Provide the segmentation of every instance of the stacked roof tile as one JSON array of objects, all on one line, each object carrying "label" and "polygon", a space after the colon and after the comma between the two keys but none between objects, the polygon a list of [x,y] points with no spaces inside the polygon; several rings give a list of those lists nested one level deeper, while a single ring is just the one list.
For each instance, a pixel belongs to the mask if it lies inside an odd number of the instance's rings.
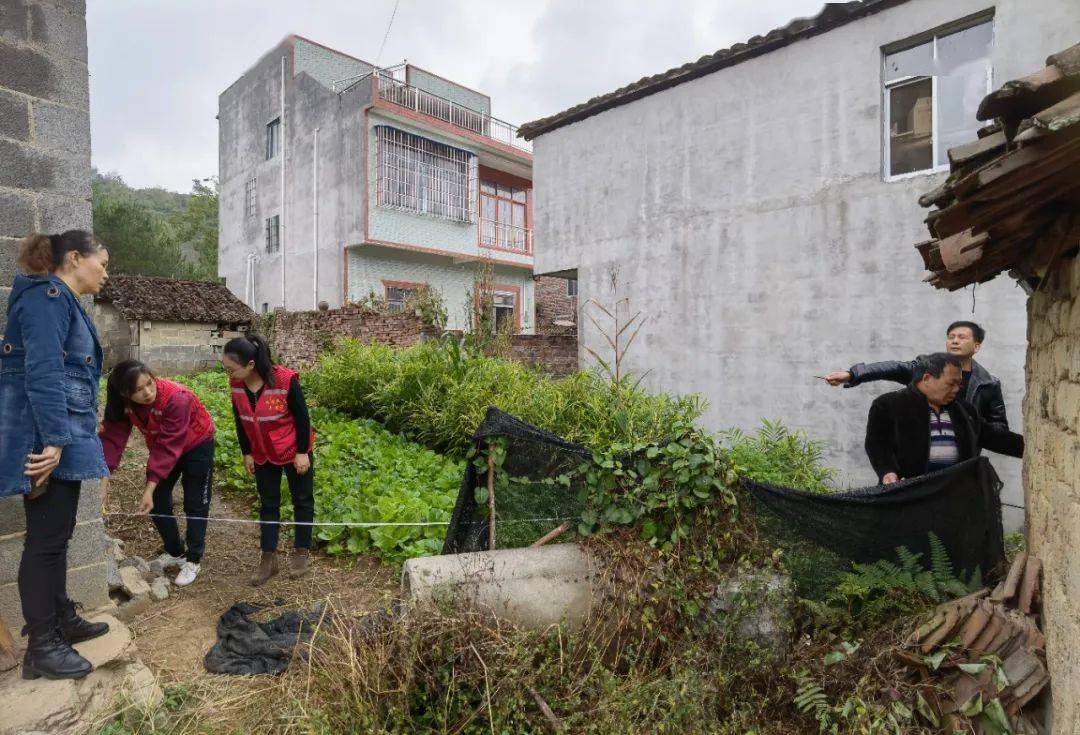
[{"label": "stacked roof tile", "polygon": [[945,183],[922,196],[919,201],[923,207],[935,207],[925,221],[933,238],[916,245],[930,274],[925,279],[938,288],[953,290],[988,280],[1005,271],[1032,287],[1080,244],[1080,44],[1048,57],[1045,68],[1027,77],[1011,81],[983,99],[976,117],[992,123],[980,130],[977,141],[948,150],[951,172]]},{"label": "stacked roof tile", "polygon": [[247,324],[255,318],[255,313],[220,283],[189,281],[158,277],[138,276],[115,276],[110,278],[96,300],[112,303],[126,320],[186,321],[202,323]]}]

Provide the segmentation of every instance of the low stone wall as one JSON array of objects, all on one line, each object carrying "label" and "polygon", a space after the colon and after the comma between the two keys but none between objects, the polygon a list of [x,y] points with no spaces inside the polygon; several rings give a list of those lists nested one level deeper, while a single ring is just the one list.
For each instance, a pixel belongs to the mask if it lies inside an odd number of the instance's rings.
[{"label": "low stone wall", "polygon": [[1080,258],[1069,259],[1045,288],[1034,295],[1029,303],[1027,370],[1027,391],[1024,404],[1025,434],[1024,480],[1030,550],[1044,562],[1044,626],[1047,639],[1047,655],[1053,686],[1053,733],[1080,733],[1080,667],[1077,663],[1076,642],[1080,640],[1080,533]]},{"label": "low stone wall", "polygon": [[538,368],[547,373],[557,376],[565,376],[578,371],[578,341],[576,335],[570,335],[517,335],[512,337],[510,358],[516,362]]},{"label": "low stone wall", "polygon": [[413,314],[388,314],[360,306],[350,305],[335,310],[293,312],[279,311],[262,320],[254,329],[268,336],[275,359],[282,364],[298,369],[309,367],[317,361],[319,355],[340,338],[346,337],[398,347],[412,346],[428,336],[438,336],[438,330],[424,324],[422,320]]}]

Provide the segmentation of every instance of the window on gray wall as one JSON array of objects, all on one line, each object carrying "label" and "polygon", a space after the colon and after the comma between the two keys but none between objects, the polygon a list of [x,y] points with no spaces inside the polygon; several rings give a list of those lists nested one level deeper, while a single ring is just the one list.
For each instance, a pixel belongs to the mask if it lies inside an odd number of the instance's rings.
[{"label": "window on gray wall", "polygon": [[254,219],[257,214],[257,178],[252,178],[245,183],[245,214],[247,218]]},{"label": "window on gray wall", "polygon": [[270,160],[280,153],[281,145],[281,120],[278,118],[266,125],[266,139],[265,156],[266,160]]},{"label": "window on gray wall", "polygon": [[578,284],[577,279],[567,279],[567,296],[576,298],[578,295]]},{"label": "window on gray wall", "polygon": [[954,27],[919,38],[912,44],[894,46],[884,53],[884,157],[886,178],[896,177],[947,169],[949,148],[974,140],[981,124],[975,117],[980,100],[990,91],[992,85],[990,54],[993,43],[993,20],[983,18],[960,28]]},{"label": "window on gray wall", "polygon": [[275,215],[265,220],[265,248],[267,253],[277,252],[280,248],[280,219],[279,215]]},{"label": "window on gray wall", "polygon": [[393,128],[381,125],[376,127],[378,146],[378,203],[383,206],[465,222],[474,222],[477,157],[470,152]]}]

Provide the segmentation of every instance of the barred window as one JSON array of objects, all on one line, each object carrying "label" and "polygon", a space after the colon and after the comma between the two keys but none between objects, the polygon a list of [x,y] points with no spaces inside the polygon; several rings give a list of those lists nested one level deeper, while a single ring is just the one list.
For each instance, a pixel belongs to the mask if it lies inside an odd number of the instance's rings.
[{"label": "barred window", "polygon": [[265,247],[267,253],[277,252],[280,248],[280,219],[279,215],[275,215],[265,220]]},{"label": "barred window", "polygon": [[477,167],[476,157],[472,153],[387,126],[376,126],[378,146],[378,201],[380,205],[466,222],[474,222],[475,199],[474,184]]},{"label": "barred window", "polygon": [[414,289],[408,288],[387,286],[385,289],[387,306],[390,313],[399,313],[403,312],[407,301],[414,294]]},{"label": "barred window", "polygon": [[279,154],[281,149],[281,119],[278,117],[266,125],[266,133],[265,159],[270,160]]},{"label": "barred window", "polygon": [[245,213],[247,218],[252,219],[256,217],[257,211],[257,191],[256,186],[257,182],[256,178],[252,178],[245,183]]}]

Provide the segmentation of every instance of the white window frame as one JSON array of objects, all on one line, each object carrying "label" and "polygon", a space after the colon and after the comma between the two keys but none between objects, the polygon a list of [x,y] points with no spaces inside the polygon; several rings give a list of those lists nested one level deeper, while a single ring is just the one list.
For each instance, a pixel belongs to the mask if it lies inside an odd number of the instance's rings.
[{"label": "white window frame", "polygon": [[[882,86],[882,144],[883,182],[891,182],[938,174],[951,170],[948,163],[934,164],[938,159],[939,150],[938,93],[938,75],[930,75],[931,83],[931,160],[933,165],[929,168],[901,174],[890,174],[891,166],[890,126],[891,116],[891,90],[927,78],[923,76],[911,75],[885,81],[885,60],[889,55],[927,43],[931,43],[932,57],[936,62],[938,55],[938,40],[942,37],[987,23],[991,24],[991,30],[995,32],[994,15],[979,15],[969,19],[965,19],[930,32],[928,40],[924,34],[918,42],[890,46],[882,49],[881,56]],[[991,63],[987,65],[986,93],[993,91],[993,67]]]},{"label": "white window frame", "polygon": [[[567,278],[566,289],[566,296],[569,298],[578,298],[578,282],[576,278]],[[572,284],[573,288],[570,288]]]}]

